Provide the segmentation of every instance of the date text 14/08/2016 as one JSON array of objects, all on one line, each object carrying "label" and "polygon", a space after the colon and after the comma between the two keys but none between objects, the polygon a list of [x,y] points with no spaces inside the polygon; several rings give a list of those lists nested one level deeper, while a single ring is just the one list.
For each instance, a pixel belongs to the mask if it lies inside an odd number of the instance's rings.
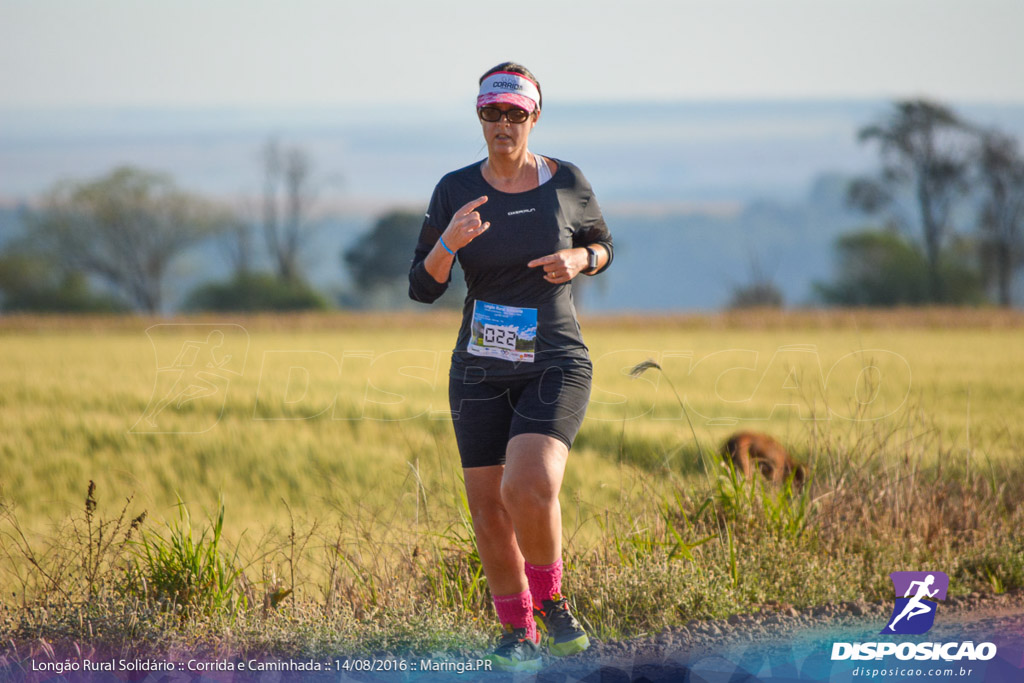
[{"label": "date text 14/08/2016", "polygon": [[426,659],[410,660],[398,658],[396,659],[348,659],[335,661],[335,670],[346,672],[386,672],[390,671],[411,672],[446,672],[459,674],[483,671],[491,671],[492,661],[480,659],[462,661]]}]

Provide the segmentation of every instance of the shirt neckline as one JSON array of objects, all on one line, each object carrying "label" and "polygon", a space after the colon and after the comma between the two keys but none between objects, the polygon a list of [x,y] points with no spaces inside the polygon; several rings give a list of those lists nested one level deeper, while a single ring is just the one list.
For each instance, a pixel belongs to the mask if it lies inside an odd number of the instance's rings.
[{"label": "shirt neckline", "polygon": [[549,180],[543,184],[539,184],[533,188],[519,192],[509,192],[496,188],[487,181],[482,172],[482,167],[486,160],[484,159],[478,162],[476,172],[480,179],[489,190],[508,196],[523,196],[540,189],[554,181],[555,177],[561,173],[565,165],[560,161],[552,157],[543,157],[549,159],[556,163],[556,169]]}]

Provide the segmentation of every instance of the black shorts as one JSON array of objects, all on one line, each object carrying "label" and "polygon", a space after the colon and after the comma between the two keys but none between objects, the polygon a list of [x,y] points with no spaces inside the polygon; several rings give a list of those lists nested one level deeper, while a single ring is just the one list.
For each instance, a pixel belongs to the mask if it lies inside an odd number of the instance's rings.
[{"label": "black shorts", "polygon": [[528,376],[486,377],[470,368],[449,379],[449,399],[457,442],[463,468],[504,465],[508,441],[518,434],[533,433],[554,437],[571,447],[583,421],[590,395],[592,372],[590,364],[578,364],[549,367],[537,374]]}]

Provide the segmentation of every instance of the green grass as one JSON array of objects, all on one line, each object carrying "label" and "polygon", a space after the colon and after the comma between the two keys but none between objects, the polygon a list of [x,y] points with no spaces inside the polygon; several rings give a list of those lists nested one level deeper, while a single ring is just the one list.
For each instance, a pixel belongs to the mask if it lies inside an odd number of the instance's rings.
[{"label": "green grass", "polygon": [[[445,413],[447,357],[457,322],[451,316],[387,318],[279,317],[148,328],[151,322],[12,324],[0,332],[5,362],[0,368],[0,585],[12,587],[0,602],[0,639],[110,642],[293,653],[479,647],[491,632],[491,610],[465,507],[454,439]],[[1017,318],[971,316],[964,326],[950,313],[925,323],[875,315],[798,318],[793,325],[746,321],[598,321],[584,327],[596,368],[592,405],[571,458],[562,493],[568,585],[583,619],[602,637],[640,634],[675,624],[783,603],[798,605],[890,597],[889,571],[922,567],[940,568],[954,577],[953,592],[1009,590],[1024,585],[1024,547],[1020,543],[1024,386],[1024,352]],[[779,493],[736,479],[713,455],[719,444],[738,427],[769,431],[812,468],[812,484],[800,494]],[[189,400],[173,400],[149,423],[151,407],[174,387],[175,363],[193,370]],[[630,378],[629,369],[650,358],[664,370]],[[214,328],[225,333],[220,347],[203,346]]]},{"label": "green grass", "polygon": [[237,548],[231,556],[224,553],[221,546],[225,511],[223,505],[219,506],[215,517],[197,536],[194,532],[190,513],[185,503],[179,503],[178,519],[163,530],[143,533],[134,556],[134,562],[128,574],[131,584],[124,588],[126,592],[158,605],[163,609],[188,616],[195,613],[208,614],[221,612],[231,615],[248,604],[245,595],[236,589],[236,583],[243,571],[239,565]]}]

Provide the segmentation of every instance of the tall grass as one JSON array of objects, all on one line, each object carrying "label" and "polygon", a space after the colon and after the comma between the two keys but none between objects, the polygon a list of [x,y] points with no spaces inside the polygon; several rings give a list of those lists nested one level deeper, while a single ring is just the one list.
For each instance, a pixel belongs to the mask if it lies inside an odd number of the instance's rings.
[{"label": "tall grass", "polygon": [[[867,455],[849,453],[830,441],[813,461],[813,476],[805,491],[775,490],[741,478],[722,464],[708,470],[703,485],[678,487],[671,497],[640,497],[619,508],[600,510],[578,523],[595,528],[590,542],[575,529],[566,529],[567,589],[585,623],[599,637],[635,636],[699,618],[719,617],[781,604],[803,607],[825,602],[890,599],[889,571],[919,567],[945,570],[953,578],[952,593],[1024,588],[1024,547],[1016,530],[1024,522],[1022,468],[1002,462],[992,473],[965,476],[962,466],[913,467],[914,453],[904,467],[891,465],[893,448],[906,448],[900,440],[886,439]],[[243,557],[239,547],[223,548],[223,510],[198,534],[184,510],[173,525],[145,530],[140,542],[110,544],[106,575],[54,570],[99,550],[95,534],[45,540],[48,562],[17,534],[17,515],[5,515],[2,573],[18,587],[17,619],[5,622],[0,636],[17,643],[36,638],[64,643],[98,641],[120,649],[136,647],[140,626],[161,631],[160,641],[206,643],[205,647],[309,654],[337,649],[391,651],[442,647],[456,650],[482,646],[492,629],[489,599],[464,503],[454,502],[445,514],[434,510],[432,528],[389,519],[385,511],[337,517],[329,534],[318,524],[263,540]],[[295,573],[279,573],[277,563],[288,554]],[[282,640],[280,619],[286,616],[296,631]],[[125,630],[126,612],[141,615]]]},{"label": "tall grass", "polygon": [[136,550],[128,590],[139,596],[152,600],[163,608],[185,614],[222,612],[231,615],[247,605],[246,596],[235,590],[235,583],[243,571],[239,566],[237,549],[229,556],[222,551],[222,537],[225,511],[222,503],[209,525],[196,536],[187,505],[179,499],[177,522],[167,524],[166,533],[144,532]]},{"label": "tall grass", "polygon": [[81,514],[71,516],[57,524],[52,535],[41,537],[24,526],[12,505],[0,495],[0,556],[6,571],[4,585],[13,591],[2,597],[19,599],[22,606],[39,597],[46,599],[78,599],[88,602],[102,598],[121,589],[124,576],[130,572],[130,551],[146,518],[146,511],[133,515],[129,511],[133,504],[132,497],[127,498],[116,516],[107,518],[97,514],[96,484],[89,480]]}]

